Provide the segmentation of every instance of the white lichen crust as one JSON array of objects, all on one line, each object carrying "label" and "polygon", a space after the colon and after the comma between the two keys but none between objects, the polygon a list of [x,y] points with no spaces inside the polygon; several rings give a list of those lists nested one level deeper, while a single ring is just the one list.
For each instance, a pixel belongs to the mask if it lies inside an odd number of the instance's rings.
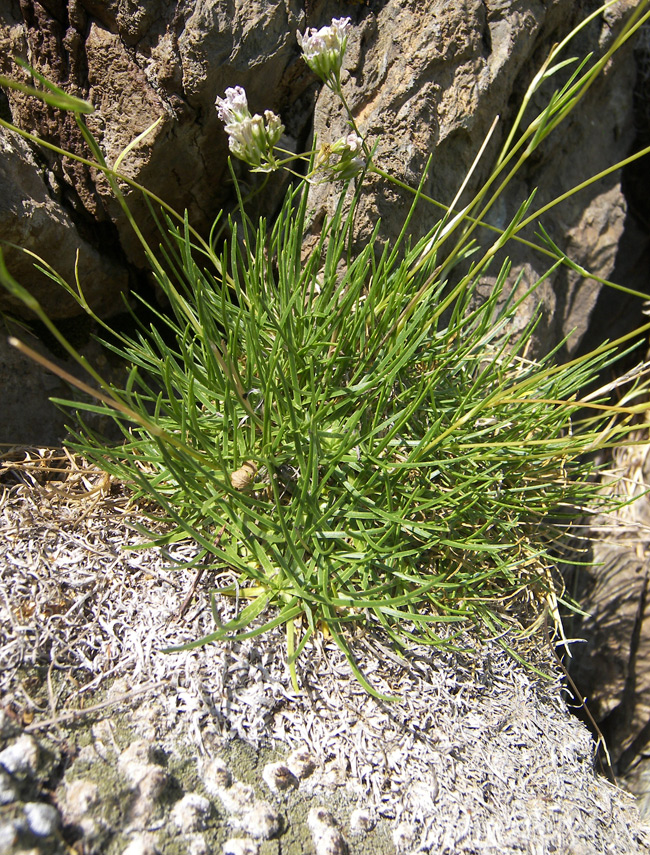
[{"label": "white lichen crust", "polygon": [[262,771],[262,777],[273,793],[277,794],[293,788],[297,788],[299,784],[299,780],[286,764],[281,762],[275,762],[267,764]]},{"label": "white lichen crust", "polygon": [[231,838],[223,845],[222,855],[258,855],[259,851],[259,846],[257,842],[249,838]]},{"label": "white lichen crust", "polygon": [[336,821],[331,813],[324,808],[318,807],[310,809],[307,822],[313,837],[316,855],[347,855],[348,851],[347,843],[337,826]]}]

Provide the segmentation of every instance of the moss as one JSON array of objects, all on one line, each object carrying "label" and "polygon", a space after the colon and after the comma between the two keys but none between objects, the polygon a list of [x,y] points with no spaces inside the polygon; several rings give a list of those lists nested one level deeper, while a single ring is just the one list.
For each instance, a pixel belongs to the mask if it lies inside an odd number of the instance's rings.
[{"label": "moss", "polygon": [[[136,794],[117,766],[117,754],[134,742],[143,738],[135,723],[137,716],[131,711],[110,717],[111,746],[105,741],[104,750],[91,748],[99,739],[91,730],[98,720],[89,718],[62,728],[64,737],[77,756],[66,770],[56,794],[61,805],[65,805],[65,780],[83,779],[96,783],[99,793],[98,803],[87,812],[95,822],[96,831],[90,837],[74,826],[63,827],[63,837],[70,846],[84,836],[84,851],[92,855],[121,855],[131,839],[129,827]],[[350,813],[358,805],[356,800],[343,786],[312,794],[308,783],[279,797],[272,793],[261,777],[266,763],[284,759],[287,754],[267,747],[258,749],[239,739],[226,740],[217,751],[235,779],[252,786],[258,798],[269,802],[279,810],[282,820],[282,829],[278,839],[262,842],[259,855],[303,855],[315,849],[307,822],[310,808],[323,806],[332,813],[349,844],[351,854],[371,851],[380,855],[394,855],[394,848],[386,822],[382,822],[365,837],[351,838],[348,832]],[[154,845],[166,855],[186,855],[188,848],[187,837],[170,820],[171,809],[184,794],[194,792],[207,797],[213,805],[202,833],[208,851],[218,853],[228,838],[242,835],[231,823],[219,800],[207,792],[200,776],[197,752],[192,744],[179,740],[170,752],[156,745],[152,760],[166,770],[170,779],[156,803]],[[157,711],[153,708],[151,714],[152,721]]]}]

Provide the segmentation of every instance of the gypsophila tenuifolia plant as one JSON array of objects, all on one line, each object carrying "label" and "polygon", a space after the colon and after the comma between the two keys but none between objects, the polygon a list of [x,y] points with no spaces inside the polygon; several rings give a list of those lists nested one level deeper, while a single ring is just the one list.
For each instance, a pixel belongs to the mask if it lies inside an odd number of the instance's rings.
[{"label": "gypsophila tenuifolia plant", "polygon": [[[579,511],[612,505],[595,476],[590,453],[625,441],[645,390],[645,366],[640,367],[612,405],[608,388],[585,395],[596,377],[625,351],[630,336],[560,365],[551,354],[537,362],[525,357],[537,318],[514,338],[511,321],[519,309],[508,261],[501,261],[490,298],[479,304],[475,290],[498,255],[540,213],[525,199],[505,230],[486,225],[484,216],[519,168],[573,108],[615,52],[649,16],[642,1],[604,55],[577,63],[565,57],[566,46],[591,17],[555,48],[527,91],[524,104],[488,179],[461,210],[456,205],[487,145],[487,139],[456,198],[446,205],[413,187],[413,204],[395,244],[379,243],[379,224],[367,244],[355,251],[355,212],[369,172],[406,187],[399,177],[384,173],[347,106],[339,79],[351,22],[346,18],[298,37],[307,63],[341,100],[350,133],[298,156],[278,148],[283,124],[272,112],[252,116],[242,87],[231,88],[216,102],[234,155],[259,172],[287,168],[297,158],[305,161],[307,176],[291,185],[278,218],[251,222],[242,197],[218,252],[181,217],[149,194],[160,215],[163,244],[156,251],[140,236],[118,182],[135,183],[109,167],[82,119],[92,106],[71,98],[41,78],[42,92],[2,79],[72,112],[89,146],[89,158],[68,154],[103,171],[140,239],[170,309],[132,336],[113,332],[105,344],[130,367],[124,388],[107,383],[69,344],[30,295],[0,266],[3,284],[25,301],[91,375],[94,387],[69,378],[92,396],[93,403],[63,402],[80,416],[70,444],[131,485],[136,498],[154,498],[166,528],[154,527],[150,542],[161,545],[190,537],[197,545],[201,564],[231,574],[232,583],[219,590],[248,601],[236,618],[213,632],[192,644],[249,636],[282,623],[286,627],[291,675],[297,687],[296,660],[313,633],[328,630],[345,652],[359,680],[373,692],[349,650],[351,631],[378,626],[398,644],[442,643],[440,625],[472,623],[498,635],[528,614],[557,616],[557,541]],[[304,238],[310,222],[309,184],[329,179],[339,197],[334,216],[323,224],[316,246],[305,254]],[[432,204],[442,211],[439,220],[424,238],[411,246],[408,227],[416,209]],[[109,444],[83,421],[85,412],[110,416],[122,430],[123,442]],[[538,87],[563,70],[572,71],[538,115],[526,118]],[[529,250],[549,257],[549,271],[563,264],[588,276],[543,235]],[[93,318],[80,282],[71,287],[41,260],[40,268],[66,288]],[[471,235],[478,229],[492,229],[493,242],[480,250]],[[37,138],[1,121],[32,141]]]}]

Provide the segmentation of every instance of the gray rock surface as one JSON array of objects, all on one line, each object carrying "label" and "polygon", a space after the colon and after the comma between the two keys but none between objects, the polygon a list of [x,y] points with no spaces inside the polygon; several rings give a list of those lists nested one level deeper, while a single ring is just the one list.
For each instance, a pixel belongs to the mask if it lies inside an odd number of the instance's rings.
[{"label": "gray rock surface", "polygon": [[[206,235],[218,211],[233,204],[233,190],[226,164],[227,141],[214,107],[215,97],[234,84],[245,86],[252,110],[275,109],[287,127],[286,148],[308,148],[312,128],[326,141],[346,129],[328,90],[322,91],[313,110],[320,86],[300,58],[294,31],[326,22],[334,15],[350,14],[354,24],[344,68],[344,90],[361,128],[378,144],[377,162],[403,180],[416,184],[429,154],[434,162],[425,189],[444,202],[450,202],[497,112],[502,120],[476,180],[484,178],[530,79],[551,46],[597,3],[576,4],[568,0],[502,2],[475,0],[437,0],[429,5],[411,0],[378,0],[341,9],[335,2],[229,2],[131,3],[78,0],[46,5],[29,0],[0,10],[0,73],[20,76],[10,57],[23,56],[69,92],[91,100],[97,111],[87,120],[111,164],[127,144],[159,118],[161,124],[126,157],[121,169],[181,211],[187,209],[194,226]],[[78,248],[82,283],[90,302],[107,316],[121,308],[120,291],[142,280],[143,254],[103,175],[3,135],[0,171],[5,177],[0,213],[0,238],[16,242],[43,256],[71,283]],[[632,97],[635,66],[631,49],[622,52],[560,133],[554,136],[487,217],[501,227],[536,186],[537,205],[626,155],[632,142]],[[625,207],[617,175],[571,199],[544,221],[552,237],[578,261],[603,277],[610,273],[623,226]],[[575,328],[568,350],[574,350],[588,326],[599,289],[593,281],[580,282],[560,271],[538,292],[544,309],[535,349],[545,352]],[[17,124],[77,153],[88,153],[71,118],[11,91],[4,110]],[[380,215],[388,239],[400,228],[407,200],[392,188],[376,182],[370,185],[362,206],[360,240]],[[32,273],[22,254],[9,250],[8,267],[31,288],[54,318],[68,316],[75,309],[53,281]],[[624,0],[588,28],[575,51],[604,50],[633,1]],[[514,248],[515,272],[524,271],[523,288],[545,271],[547,260]],[[138,191],[127,190],[128,201],[147,236],[157,242],[153,225]],[[15,441],[22,413],[6,407],[0,425],[0,441]],[[273,212],[284,179],[273,179],[268,192],[258,198],[260,214]],[[55,417],[45,401],[31,396],[21,409],[48,413],[45,422]],[[331,203],[329,187],[315,187],[314,204],[325,211]],[[432,210],[414,224],[415,232],[432,226]],[[3,292],[0,307],[18,308]],[[492,281],[487,276],[482,291],[489,291]],[[237,165],[246,182],[251,176]]]},{"label": "gray rock surface", "polygon": [[[531,79],[553,42],[560,41],[587,10],[568,0],[504,3],[479,0],[441,0],[431,3],[389,2],[374,16],[368,14],[354,30],[342,81],[346,97],[361,131],[379,143],[376,158],[384,170],[416,186],[429,156],[433,155],[430,176],[422,189],[434,198],[450,203],[461,185],[497,114],[501,119],[470,191],[486,179]],[[627,156],[634,137],[632,99],[636,66],[631,51],[623,52],[567,121],[535,154],[534,161],[524,166],[487,216],[488,223],[504,228],[525,199],[537,189],[533,211],[570,188]],[[612,269],[627,210],[620,188],[620,175],[615,175],[570,199],[542,220],[552,239],[578,263],[606,278]],[[523,326],[538,302],[543,304],[543,320],[536,333],[534,352],[544,353],[573,331],[569,352],[575,350],[586,330],[599,289],[593,281],[581,281],[561,270],[543,284],[520,317]],[[401,226],[400,215],[410,204],[410,195],[378,181],[363,198],[358,223],[361,243],[380,215],[387,239],[395,238]],[[569,56],[607,48],[622,18],[636,4],[623,2],[592,25],[569,52]],[[513,243],[507,250],[514,263],[512,281],[522,272],[521,290],[529,289],[550,267],[549,259]],[[331,139],[346,132],[339,107],[330,90],[322,90],[317,104],[314,127],[320,138]],[[424,205],[412,227],[417,238],[433,226],[435,213]],[[327,211],[335,204],[326,185],[314,189],[313,201]],[[554,80],[532,104],[537,113],[559,81]],[[482,293],[488,294],[493,281],[487,276]],[[533,229],[524,235],[534,240]]]},{"label": "gray rock surface", "polygon": [[[621,479],[611,487],[624,500],[636,499],[608,516],[599,516],[589,521],[593,567],[579,567],[575,575],[575,588],[572,592],[586,613],[582,618],[576,617],[567,624],[569,634],[583,642],[573,646],[573,657],[569,664],[571,672],[606,740],[615,773],[639,797],[641,811],[646,821],[650,818],[650,606],[648,597],[650,534],[650,501],[647,492],[650,481],[650,451],[645,443],[618,450],[615,454],[615,473]],[[638,437],[640,443],[648,441],[642,431]]]},{"label": "gray rock surface", "polygon": [[[173,7],[153,1],[137,5],[71,0],[55,13],[32,1],[22,4],[20,16],[0,19],[1,71],[11,73],[10,54],[29,56],[37,68],[74,93],[91,100],[97,111],[87,119],[111,164],[126,145],[159,117],[162,124],[125,159],[124,170],[182,212],[186,207],[197,230],[206,232],[217,212],[233,198],[226,166],[226,141],[213,101],[228,85],[244,85],[253,110],[274,109],[281,115],[294,146],[305,144],[312,120],[312,100],[317,85],[299,56],[294,32],[340,11],[333,3],[310,4],[308,16],[296,2],[179,3]],[[344,90],[361,129],[379,143],[378,164],[409,183],[417,184],[429,154],[435,155],[427,189],[443,202],[451,201],[497,113],[502,122],[478,178],[483,178],[530,79],[547,52],[588,10],[568,0],[506,3],[477,0],[437,0],[427,6],[413,0],[378,2],[349,10],[355,21],[344,69]],[[624,51],[567,125],[518,180],[491,220],[502,226],[534,187],[539,187],[539,203],[627,155],[632,139],[632,93],[635,68],[631,51]],[[575,253],[576,261],[608,274],[621,230],[624,207],[617,177],[569,202],[551,219],[550,231]],[[142,260],[134,237],[111,196],[104,177],[43,152],[79,225],[114,223],[121,247],[131,261]],[[80,151],[79,133],[70,122],[19,94],[9,92],[9,105],[14,121],[58,143]],[[405,198],[382,185],[369,191],[364,202],[366,232],[380,215],[387,238],[401,227]],[[566,293],[566,283],[558,281],[546,312],[555,338],[576,324],[576,301],[581,304],[579,327],[589,320],[583,301]],[[606,48],[622,17],[635,3],[622,2],[590,27],[576,49],[582,52]],[[330,92],[321,91],[313,126],[322,139],[334,138],[346,129]],[[87,285],[108,300],[105,281],[89,275]],[[314,196],[317,204],[330,205],[330,188],[323,185]],[[131,192],[133,210],[147,220],[140,198]],[[17,178],[29,199],[30,176]],[[530,277],[544,269],[544,262],[533,261]],[[433,213],[419,221],[422,231],[432,224]],[[70,277],[72,265],[61,260],[62,273]]]},{"label": "gray rock surface", "polygon": [[[121,292],[127,289],[128,281],[126,270],[108,255],[102,253],[78,233],[62,199],[57,199],[53,187],[54,179],[23,139],[0,126],[0,239],[14,246],[2,245],[5,262],[15,278],[39,298],[46,312],[55,318],[79,314],[79,305],[46,275],[34,269],[34,258],[20,249],[42,255],[54,271],[62,271],[73,281],[76,266],[81,283],[93,283],[89,293],[93,306],[100,315],[115,309]],[[24,311],[23,303],[9,296],[3,289],[1,304],[21,315]]]},{"label": "gray rock surface", "polygon": [[[109,164],[113,164],[126,145],[158,119],[162,120],[156,130],[132,151],[123,163],[123,171],[182,212],[187,209],[196,228],[206,233],[218,211],[233,196],[226,162],[227,142],[214,108],[215,97],[235,82],[246,86],[253,109],[272,108],[294,117],[286,122],[293,137],[304,136],[311,118],[310,99],[300,108],[300,98],[315,85],[299,57],[294,31],[306,21],[298,5],[281,2],[183,2],[171,5],[151,0],[143,4],[79,2],[75,0],[52,7],[27,0],[13,16],[5,9],[0,19],[0,72],[14,77],[22,74],[11,62],[12,54],[29,58],[36,68],[72,93],[90,100],[97,110],[86,122],[100,143]],[[141,265],[144,258],[131,228],[112,197],[106,178],[82,165],[42,152],[80,229],[91,230],[107,258]],[[9,107],[14,122],[75,153],[88,154],[74,121],[18,93],[9,92]],[[151,238],[147,210],[138,192],[127,192],[134,215]],[[105,293],[106,283],[89,279],[90,295]],[[68,263],[60,272],[69,278],[73,269]],[[41,249],[47,256],[49,247],[42,242]]]}]

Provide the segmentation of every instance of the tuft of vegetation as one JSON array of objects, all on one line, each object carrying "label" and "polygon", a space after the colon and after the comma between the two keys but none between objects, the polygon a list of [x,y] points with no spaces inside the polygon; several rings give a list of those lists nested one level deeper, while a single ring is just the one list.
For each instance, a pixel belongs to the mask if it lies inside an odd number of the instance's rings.
[{"label": "tuft of vegetation", "polygon": [[[69,445],[133,487],[134,499],[153,499],[166,526],[151,526],[151,544],[162,545],[189,537],[198,544],[200,565],[231,573],[233,583],[219,590],[248,600],[238,617],[222,626],[192,645],[261,633],[278,624],[286,625],[289,667],[297,687],[296,661],[311,635],[326,628],[345,652],[360,682],[374,691],[355,663],[347,641],[354,627],[379,626],[400,646],[449,643],[454,635],[440,626],[473,622],[493,636],[521,624],[514,619],[558,612],[557,545],[580,511],[614,507],[615,499],[599,485],[592,452],[626,442],[647,387],[645,365],[619,383],[617,405],[611,403],[612,385],[586,395],[602,371],[628,351],[629,336],[562,365],[550,354],[536,362],[525,355],[539,315],[514,337],[512,319],[539,284],[519,298],[502,250],[552,205],[535,212],[531,196],[485,247],[472,236],[511,178],[576,105],[612,56],[650,15],[641,1],[605,55],[577,62],[564,56],[568,43],[593,15],[556,48],[532,82],[522,109],[488,180],[461,210],[457,207],[474,168],[453,200],[427,236],[411,246],[408,226],[417,209],[434,202],[414,187],[413,204],[394,245],[379,244],[379,226],[362,250],[355,249],[355,213],[368,172],[405,185],[381,170],[348,110],[351,135],[305,155],[309,174],[291,185],[276,220],[251,220],[243,197],[231,217],[224,214],[206,242],[186,221],[148,194],[160,224],[161,246],[149,247],[133,221],[169,310],[146,306],[157,322],[146,326],[135,310],[136,334],[122,335],[97,317],[107,332],[103,344],[130,367],[123,388],[105,381],[62,336],[30,294],[0,265],[1,282],[28,305],[90,375],[93,385],[79,384],[92,398],[59,402],[77,416]],[[276,148],[282,127],[274,115],[250,116],[242,89],[218,100],[234,153],[260,172],[286,167],[292,157]],[[72,112],[89,145],[89,162],[104,172],[126,213],[131,216],[117,181],[126,179],[108,166],[82,119],[93,108],[40,79],[44,89],[30,91]],[[305,256],[310,181],[327,176],[343,180],[334,217],[323,223],[316,246]],[[329,66],[318,52],[318,32],[301,40],[307,58],[346,107],[339,74],[347,39],[345,21],[338,20],[327,45]],[[106,415],[119,426],[124,440],[110,444],[88,425],[88,413]],[[549,272],[564,264],[586,276],[541,231],[539,243],[528,246],[549,256]],[[554,75],[565,78],[542,112],[529,118],[533,94]],[[41,259],[37,263],[94,317],[79,282],[71,287]],[[476,300],[477,285],[498,262],[495,287],[486,302]],[[215,251],[217,227],[229,234]]]}]

